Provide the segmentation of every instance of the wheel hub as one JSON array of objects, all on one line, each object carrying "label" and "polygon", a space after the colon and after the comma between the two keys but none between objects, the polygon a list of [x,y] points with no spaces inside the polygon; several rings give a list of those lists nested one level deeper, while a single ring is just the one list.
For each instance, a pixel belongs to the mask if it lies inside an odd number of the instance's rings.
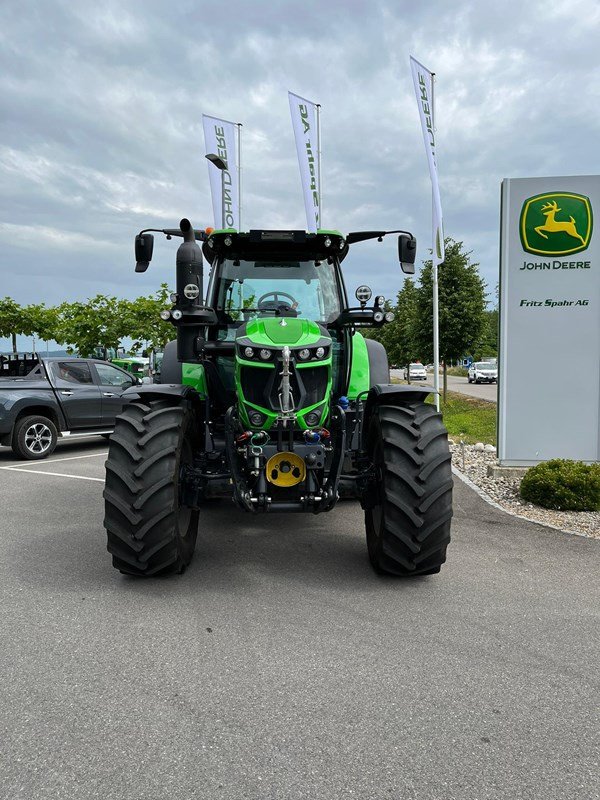
[{"label": "wheel hub", "polygon": [[31,452],[37,454],[42,453],[49,449],[52,439],[52,434],[49,428],[42,423],[36,423],[28,428],[25,434],[25,445]]}]

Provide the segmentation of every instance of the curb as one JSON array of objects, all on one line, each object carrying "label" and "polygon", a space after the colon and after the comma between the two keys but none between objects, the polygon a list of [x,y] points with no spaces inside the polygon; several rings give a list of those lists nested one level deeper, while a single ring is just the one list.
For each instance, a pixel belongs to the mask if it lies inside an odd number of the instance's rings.
[{"label": "curb", "polygon": [[581,532],[565,529],[549,523],[541,522],[519,514],[502,506],[495,501],[469,478],[456,467],[452,465],[452,472],[461,480],[472,489],[485,501],[490,505],[502,512],[518,519],[524,521],[543,527],[548,528],[570,535],[578,536],[584,538],[595,539],[593,537]]}]

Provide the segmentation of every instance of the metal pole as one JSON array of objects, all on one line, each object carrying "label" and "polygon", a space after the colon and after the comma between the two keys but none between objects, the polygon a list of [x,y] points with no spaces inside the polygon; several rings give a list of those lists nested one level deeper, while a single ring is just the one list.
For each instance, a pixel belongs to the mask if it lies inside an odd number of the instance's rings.
[{"label": "metal pole", "polygon": [[226,221],[225,212],[225,193],[224,195],[225,183],[224,179],[225,169],[220,170],[221,176],[221,188],[222,196],[221,201],[222,209],[221,207],[222,213],[222,223],[221,228],[225,230],[225,219]]},{"label": "metal pole", "polygon": [[[434,370],[434,381],[435,403],[437,411],[440,412],[439,377],[439,306],[438,283],[437,246],[437,231],[434,224],[435,216],[435,200],[432,187],[432,264],[433,268],[432,272],[433,280],[433,338]],[[432,73],[431,98],[432,126],[435,134],[435,106],[434,95],[435,73]]]},{"label": "metal pole", "polygon": [[435,402],[436,408],[439,413],[440,409],[439,380],[439,308],[438,285],[438,268],[436,258],[436,236],[434,229],[433,236],[433,251],[432,255],[433,269],[433,340],[434,382]]},{"label": "metal pole", "polygon": [[323,228],[323,220],[322,209],[323,203],[322,199],[321,168],[321,139],[320,116],[320,104],[316,104],[317,124],[317,169],[319,192],[319,223],[318,228]]},{"label": "metal pole", "polygon": [[242,232],[242,205],[241,182],[241,131],[242,123],[237,123],[238,135],[238,206],[239,210],[238,215],[238,231]]}]

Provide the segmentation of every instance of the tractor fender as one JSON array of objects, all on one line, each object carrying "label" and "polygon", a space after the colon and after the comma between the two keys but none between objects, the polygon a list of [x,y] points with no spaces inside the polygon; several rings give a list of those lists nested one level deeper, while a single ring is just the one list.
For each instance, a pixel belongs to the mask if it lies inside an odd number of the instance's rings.
[{"label": "tractor fender", "polygon": [[398,406],[413,402],[424,402],[428,395],[433,393],[433,389],[424,387],[417,387],[410,385],[386,384],[375,384],[369,391],[366,401],[362,419],[361,434],[361,448],[365,449],[366,445],[366,441],[370,420],[374,410],[378,405],[382,404]]},{"label": "tractor fender", "polygon": [[182,371],[182,363],[177,361],[177,340],[166,343],[163,353],[163,359],[160,372],[160,384],[180,384],[183,382]]},{"label": "tractor fender", "polygon": [[162,384],[146,384],[139,386],[134,386],[123,392],[122,397],[126,402],[134,402],[137,400],[156,400],[172,398],[175,406],[185,400],[196,406],[200,405],[201,398],[197,391],[191,386],[179,384]]},{"label": "tractor fender", "polygon": [[368,355],[369,367],[369,378],[370,386],[377,384],[388,384],[390,379],[388,356],[383,344],[373,339],[366,338],[365,341]]}]

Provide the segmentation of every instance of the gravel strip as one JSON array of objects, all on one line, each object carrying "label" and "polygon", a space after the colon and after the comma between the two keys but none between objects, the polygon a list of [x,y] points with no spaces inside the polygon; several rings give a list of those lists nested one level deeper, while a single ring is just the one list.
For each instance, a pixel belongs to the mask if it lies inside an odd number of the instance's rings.
[{"label": "gravel strip", "polygon": [[558,511],[541,508],[525,501],[519,496],[520,478],[492,478],[487,475],[487,465],[497,464],[496,454],[475,449],[475,445],[464,445],[464,469],[463,465],[463,447],[459,444],[451,443],[452,461],[454,467],[464,474],[491,499],[503,508],[524,518],[559,528],[566,532],[575,532],[585,536],[600,539],[600,512],[588,512]]}]

